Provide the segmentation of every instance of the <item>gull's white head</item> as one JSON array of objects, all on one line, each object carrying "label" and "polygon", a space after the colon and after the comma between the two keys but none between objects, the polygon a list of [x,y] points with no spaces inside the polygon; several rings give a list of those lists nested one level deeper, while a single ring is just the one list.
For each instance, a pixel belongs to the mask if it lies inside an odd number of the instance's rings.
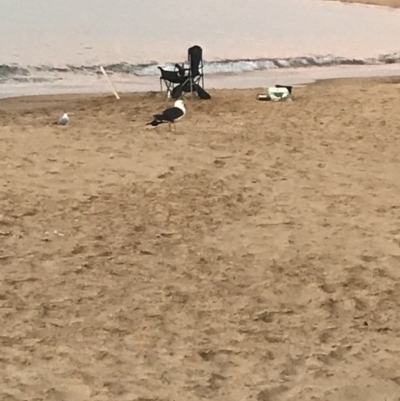
[{"label": "gull's white head", "polygon": [[183,100],[176,100],[174,104],[174,107],[177,107],[185,111],[185,106]]},{"label": "gull's white head", "polygon": [[62,117],[64,119],[68,119],[68,114],[66,113],[64,113]]}]

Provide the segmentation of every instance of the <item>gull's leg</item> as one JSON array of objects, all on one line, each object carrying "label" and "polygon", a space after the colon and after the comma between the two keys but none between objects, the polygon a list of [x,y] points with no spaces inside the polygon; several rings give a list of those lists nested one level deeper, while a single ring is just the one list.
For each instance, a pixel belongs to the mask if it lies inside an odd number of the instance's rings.
[{"label": "gull's leg", "polygon": [[169,131],[171,131],[171,123],[169,121],[168,125],[169,123]]}]

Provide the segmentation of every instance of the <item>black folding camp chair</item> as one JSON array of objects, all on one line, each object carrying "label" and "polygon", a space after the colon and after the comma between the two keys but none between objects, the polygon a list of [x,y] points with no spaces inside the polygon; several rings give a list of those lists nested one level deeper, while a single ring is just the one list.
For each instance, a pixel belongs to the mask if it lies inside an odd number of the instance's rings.
[{"label": "black folding camp chair", "polygon": [[182,66],[176,65],[178,72],[186,78],[185,81],[177,86],[172,93],[173,98],[177,98],[182,96],[188,92],[192,94],[197,93],[199,97],[204,98],[209,98],[209,95],[204,90],[204,72],[203,51],[201,47],[196,45],[188,49],[188,64],[187,68],[184,63]]},{"label": "black folding camp chair", "polygon": [[196,86],[199,85],[204,89],[204,71],[203,73],[204,67],[203,57],[202,53],[203,53],[201,46],[196,45],[188,49],[188,58],[189,68],[184,69],[187,74],[187,80],[181,85],[183,86],[188,83],[189,85],[191,95],[196,91]]},{"label": "black folding camp chair", "polygon": [[170,91],[172,97],[175,99],[182,97],[186,93],[196,94],[203,99],[211,99],[210,95],[204,90],[204,72],[203,52],[201,46],[195,45],[188,49],[188,63],[186,67],[184,62],[182,65],[176,64],[174,71],[168,71],[164,70],[160,67],[158,67],[161,72],[160,82],[164,81],[167,87],[167,91]]},{"label": "black folding camp chair", "polygon": [[183,84],[187,78],[184,76],[184,72],[181,71],[175,67],[175,71],[167,70],[163,69],[162,67],[158,67],[161,73],[160,80],[160,85],[161,93],[163,90],[163,83],[165,84],[166,88],[166,96],[171,93],[176,85]]}]

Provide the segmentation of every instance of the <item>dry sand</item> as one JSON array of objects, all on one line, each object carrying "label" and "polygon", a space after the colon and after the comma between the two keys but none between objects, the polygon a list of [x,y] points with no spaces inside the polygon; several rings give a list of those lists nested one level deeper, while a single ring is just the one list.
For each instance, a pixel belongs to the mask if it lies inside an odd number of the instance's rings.
[{"label": "dry sand", "polygon": [[[169,133],[166,126],[153,131],[143,127],[154,112],[168,105],[159,94],[126,94],[119,102],[108,96],[60,96],[0,100],[0,271],[0,400],[86,401],[93,400],[187,401],[191,400],[240,401],[322,400],[335,401],[392,401],[400,399],[400,79],[324,81],[295,90],[293,103],[257,102],[257,90],[215,90],[211,101],[187,100],[188,115],[177,127],[177,133]],[[68,128],[51,124],[65,111],[73,113]]]}]

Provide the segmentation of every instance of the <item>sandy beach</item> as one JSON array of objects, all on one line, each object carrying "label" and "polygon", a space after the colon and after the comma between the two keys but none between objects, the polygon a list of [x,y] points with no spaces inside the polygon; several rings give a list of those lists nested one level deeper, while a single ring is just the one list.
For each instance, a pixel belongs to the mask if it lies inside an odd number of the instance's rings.
[{"label": "sandy beach", "polygon": [[[213,90],[211,101],[186,100],[188,116],[178,124],[176,134],[163,127],[154,130],[145,128],[153,113],[171,104],[158,93],[126,94],[118,101],[107,95],[70,95],[6,99],[0,100],[0,264],[2,275],[0,286],[0,400],[95,401],[117,400],[164,401],[212,400],[299,401],[394,401],[400,398],[400,270],[400,153],[400,79],[391,78],[324,81],[294,89],[294,101],[285,103],[257,102],[257,90]],[[64,111],[70,112],[71,124],[65,128],[53,124]]]}]

